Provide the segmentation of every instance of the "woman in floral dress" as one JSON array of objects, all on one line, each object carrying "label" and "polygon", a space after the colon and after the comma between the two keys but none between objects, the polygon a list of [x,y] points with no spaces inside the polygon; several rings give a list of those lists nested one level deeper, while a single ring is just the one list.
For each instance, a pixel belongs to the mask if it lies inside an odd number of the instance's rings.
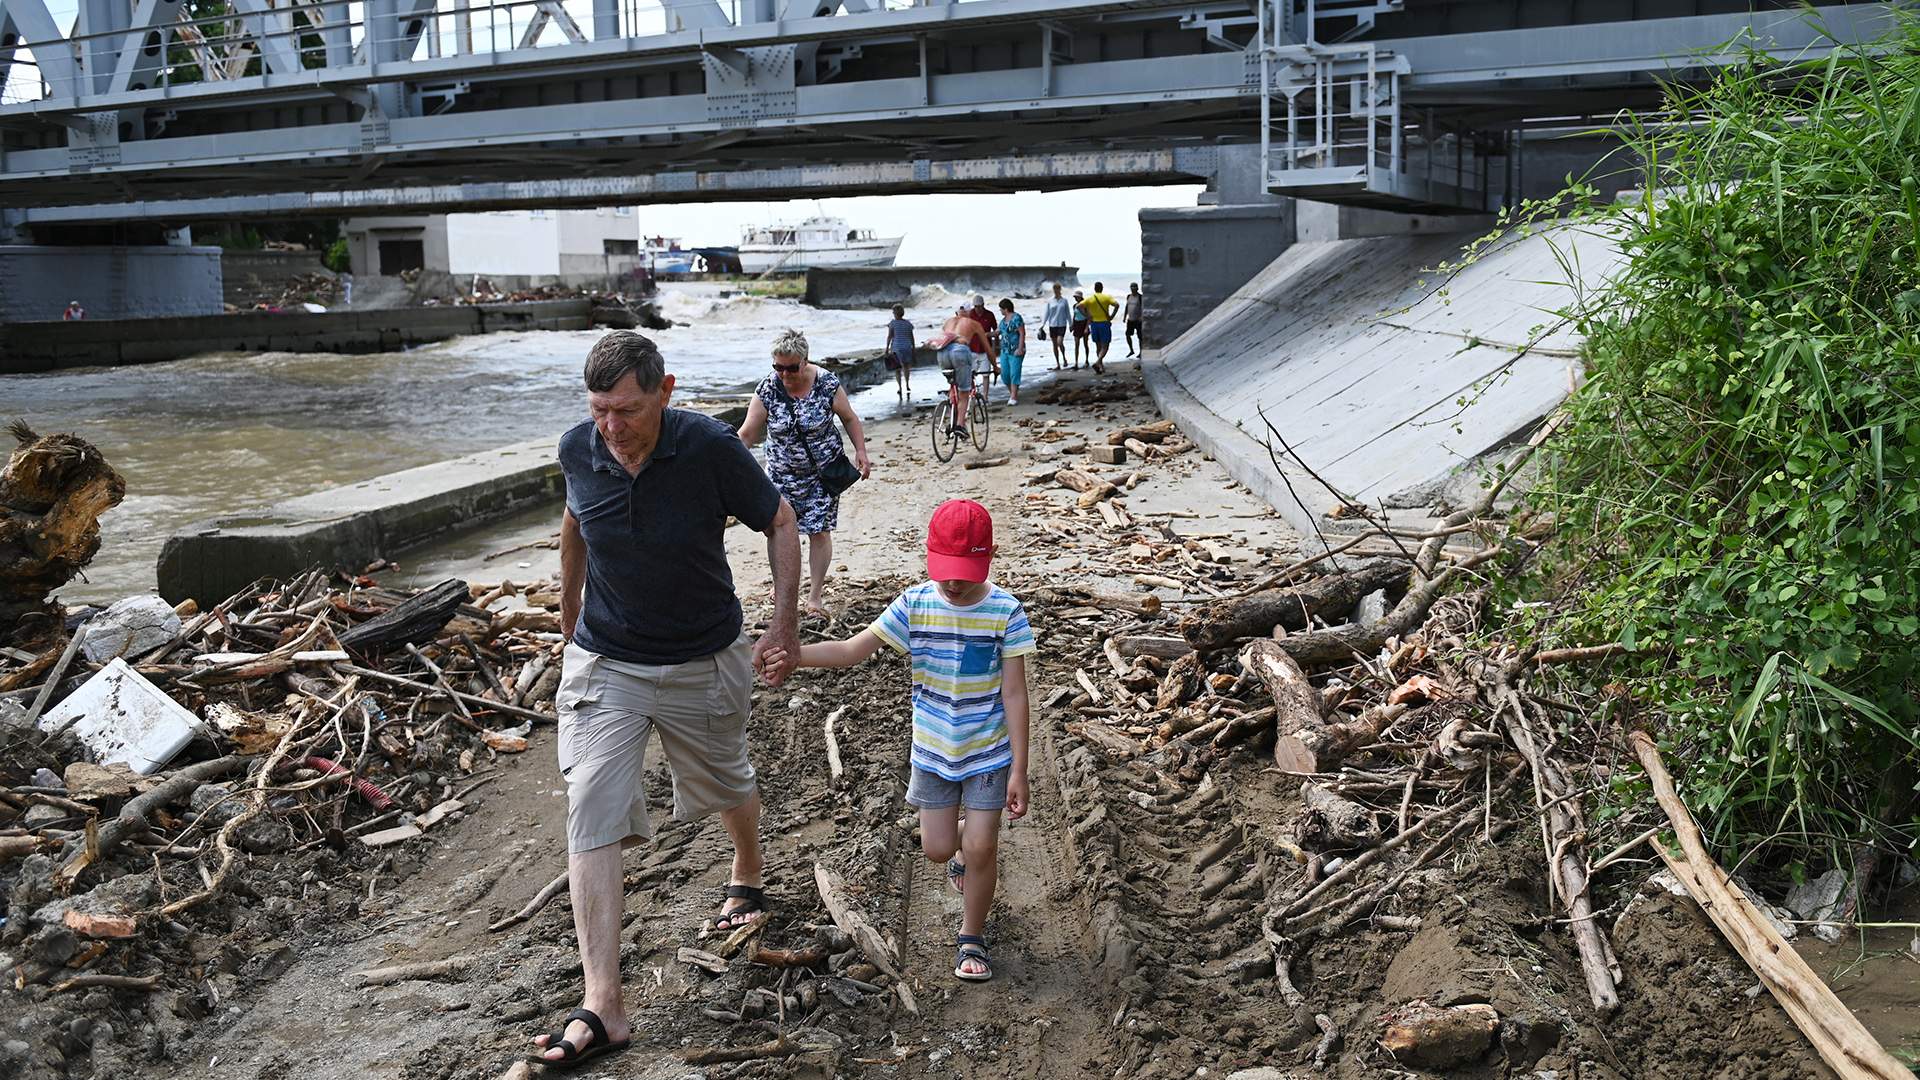
[{"label": "woman in floral dress", "polygon": [[810,585],[806,606],[808,614],[830,618],[822,600],[825,578],[832,559],[832,532],[837,526],[839,496],[827,490],[818,473],[842,452],[841,435],[833,417],[838,416],[854,446],[853,462],[864,479],[871,473],[863,426],[837,376],[809,362],[809,345],[803,333],[792,328],[779,333],[771,347],[773,371],[757,388],[738,434],[749,447],[765,439],[767,472],[797,514],[800,532],[808,538]]}]

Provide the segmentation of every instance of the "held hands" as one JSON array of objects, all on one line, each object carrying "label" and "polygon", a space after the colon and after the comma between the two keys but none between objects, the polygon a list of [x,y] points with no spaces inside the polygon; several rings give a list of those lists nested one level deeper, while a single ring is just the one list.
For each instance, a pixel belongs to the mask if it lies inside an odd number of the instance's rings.
[{"label": "held hands", "polygon": [[753,649],[753,664],[756,671],[769,687],[780,687],[798,666],[799,650],[797,630],[789,628],[779,633],[772,629],[760,636]]},{"label": "held hands", "polygon": [[1006,808],[1008,820],[1013,821],[1024,817],[1030,807],[1030,788],[1028,776],[1025,771],[1016,769],[1010,775],[1008,784]]}]

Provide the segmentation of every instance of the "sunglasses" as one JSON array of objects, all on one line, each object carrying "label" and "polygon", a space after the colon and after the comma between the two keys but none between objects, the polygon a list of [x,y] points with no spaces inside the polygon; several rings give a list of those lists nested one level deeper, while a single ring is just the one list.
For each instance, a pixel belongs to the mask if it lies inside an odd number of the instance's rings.
[{"label": "sunglasses", "polygon": [[775,363],[772,366],[773,370],[783,373],[796,373],[800,371],[803,365],[798,363],[794,364],[786,365]]}]

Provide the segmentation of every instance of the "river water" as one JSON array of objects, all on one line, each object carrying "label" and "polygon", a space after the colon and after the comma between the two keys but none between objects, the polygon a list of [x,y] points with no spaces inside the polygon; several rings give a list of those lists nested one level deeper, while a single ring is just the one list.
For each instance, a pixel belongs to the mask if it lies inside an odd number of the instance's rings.
[{"label": "river water", "polygon": [[[59,592],[66,601],[107,601],[154,588],[155,559],[165,538],[184,524],[512,442],[557,435],[586,414],[580,369],[597,332],[519,332],[460,338],[403,352],[362,355],[262,353],[213,354],[162,364],[0,377],[0,418],[23,417],[36,431],[73,431],[97,445],[127,480],[127,499],[102,519],[103,546],[84,576]],[[677,398],[733,392],[767,372],[767,344],[783,326],[803,329],[816,358],[883,346],[889,311],[819,311],[793,301],[722,295],[719,285],[671,284],[663,290],[662,313],[686,325],[652,333],[677,378]],[[953,297],[932,288],[921,293],[908,314],[924,338],[952,309]],[[862,395],[862,415],[889,411],[892,393]],[[1039,300],[1021,303],[1030,323],[1038,322]]]}]

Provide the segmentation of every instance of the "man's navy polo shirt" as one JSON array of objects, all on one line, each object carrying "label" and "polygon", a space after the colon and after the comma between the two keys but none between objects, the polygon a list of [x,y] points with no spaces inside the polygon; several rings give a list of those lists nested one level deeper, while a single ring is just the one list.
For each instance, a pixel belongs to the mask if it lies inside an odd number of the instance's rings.
[{"label": "man's navy polo shirt", "polygon": [[704,414],[672,408],[663,411],[660,437],[646,464],[632,477],[610,454],[590,419],[565,432],[558,446],[570,510],[586,542],[585,600],[573,641],[589,651],[621,661],[649,664],[676,664],[716,654],[737,640],[743,621],[725,550],[724,529],[730,515],[758,533],[767,530],[779,510],[781,495],[731,428]]}]

